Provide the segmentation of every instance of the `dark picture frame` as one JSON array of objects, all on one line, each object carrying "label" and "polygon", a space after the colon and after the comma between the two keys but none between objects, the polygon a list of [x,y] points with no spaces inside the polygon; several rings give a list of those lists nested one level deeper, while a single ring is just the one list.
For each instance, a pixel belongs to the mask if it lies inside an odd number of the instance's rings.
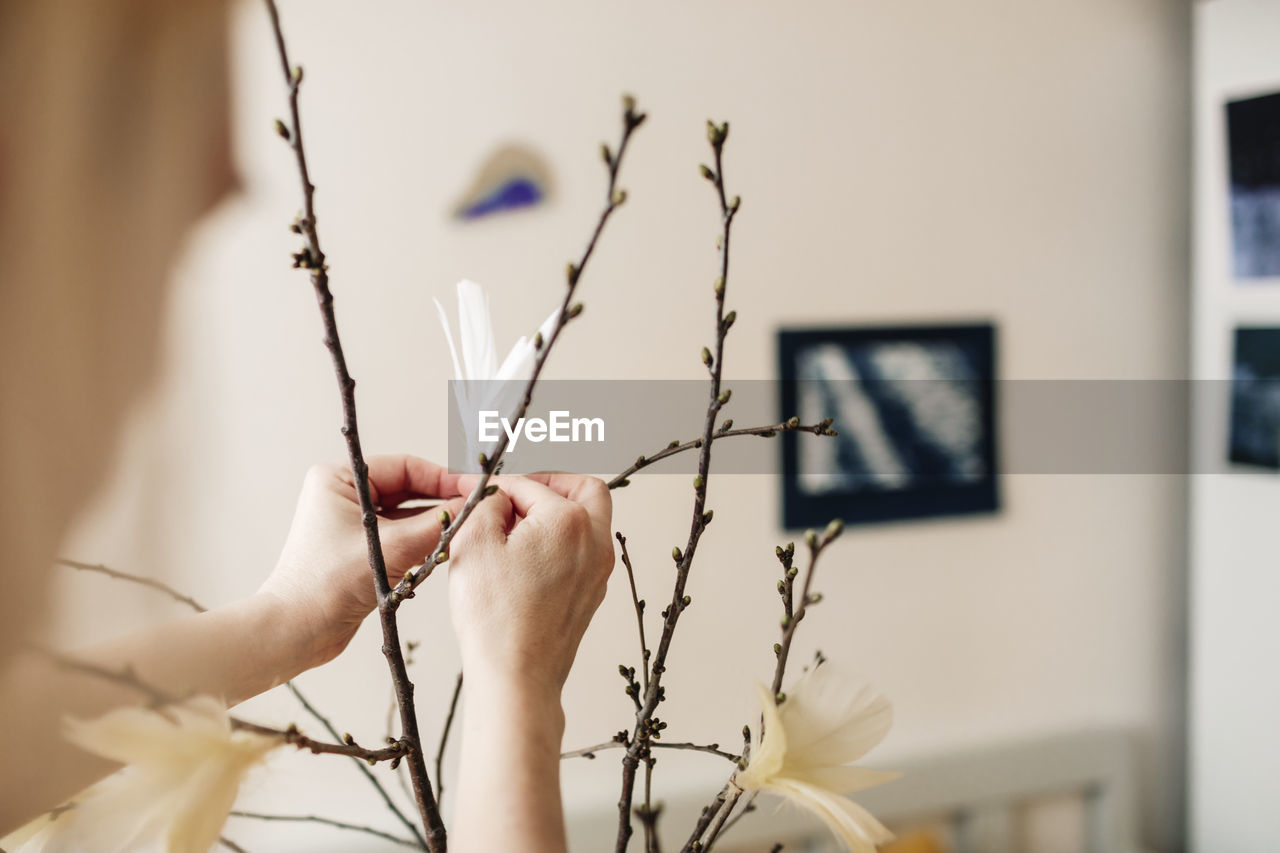
[{"label": "dark picture frame", "polygon": [[[999,508],[996,420],[996,329],[992,323],[949,324],[780,329],[777,346],[782,420],[798,415],[804,423],[830,415],[839,436],[825,439],[786,433],[781,435],[783,524],[788,530],[823,526],[836,517],[851,525],[995,513]],[[800,442],[834,443],[817,447]]]}]

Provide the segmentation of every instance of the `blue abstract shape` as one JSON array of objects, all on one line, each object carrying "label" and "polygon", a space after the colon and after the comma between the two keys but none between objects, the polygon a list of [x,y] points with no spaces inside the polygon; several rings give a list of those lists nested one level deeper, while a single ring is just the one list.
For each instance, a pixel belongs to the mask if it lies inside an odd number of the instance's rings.
[{"label": "blue abstract shape", "polygon": [[544,200],[545,194],[542,188],[533,178],[522,175],[515,175],[495,187],[488,193],[473,203],[458,210],[457,215],[459,219],[474,220],[496,213],[533,206]]}]

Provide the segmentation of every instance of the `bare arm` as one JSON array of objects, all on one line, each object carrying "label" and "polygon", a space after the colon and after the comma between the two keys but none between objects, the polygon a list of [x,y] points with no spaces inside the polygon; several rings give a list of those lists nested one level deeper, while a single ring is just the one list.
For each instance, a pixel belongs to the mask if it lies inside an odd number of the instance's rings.
[{"label": "bare arm", "polygon": [[585,629],[602,599],[614,556],[610,530],[611,505],[607,488],[598,480],[567,475],[540,475],[536,478],[494,477],[501,491],[480,503],[468,527],[463,527],[450,570],[451,611],[466,673],[462,756],[457,809],[452,826],[451,849],[463,853],[497,850],[560,853],[567,848],[558,772],[564,723],[560,694]]},{"label": "bare arm", "polygon": [[[136,632],[74,656],[114,671],[131,667],[141,681],[170,695],[208,694],[236,704],[330,660],[344,648],[375,603],[359,510],[347,468],[318,465],[308,474],[290,534],[276,568],[258,592],[244,600]],[[0,673],[0,732],[5,732],[0,773],[0,836],[56,805],[116,768],[112,764],[79,750],[61,737],[64,716],[93,717],[122,704],[137,704],[144,698],[130,688],[66,669],[40,653],[24,652],[14,655]],[[400,510],[395,507],[409,498],[440,495],[442,469],[415,457],[389,456],[370,459],[370,480],[382,510],[381,527],[389,571],[404,572],[433,549],[441,531],[437,510]],[[450,504],[455,513],[461,500]]]}]

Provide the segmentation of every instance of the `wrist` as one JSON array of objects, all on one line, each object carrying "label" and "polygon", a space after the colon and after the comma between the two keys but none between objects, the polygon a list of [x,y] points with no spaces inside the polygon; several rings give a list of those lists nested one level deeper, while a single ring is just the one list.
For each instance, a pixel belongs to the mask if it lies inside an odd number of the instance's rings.
[{"label": "wrist", "polygon": [[560,686],[526,673],[512,673],[489,667],[472,666],[464,669],[464,691],[468,716],[480,716],[492,718],[499,722],[509,721],[516,714],[555,736],[557,745],[565,727]]},{"label": "wrist", "polygon": [[282,668],[278,681],[287,681],[303,671],[322,665],[332,659],[341,648],[334,651],[317,628],[317,621],[306,603],[263,589],[251,596],[242,603],[246,611],[255,614],[265,625],[261,635],[265,641],[273,643],[279,651]]}]

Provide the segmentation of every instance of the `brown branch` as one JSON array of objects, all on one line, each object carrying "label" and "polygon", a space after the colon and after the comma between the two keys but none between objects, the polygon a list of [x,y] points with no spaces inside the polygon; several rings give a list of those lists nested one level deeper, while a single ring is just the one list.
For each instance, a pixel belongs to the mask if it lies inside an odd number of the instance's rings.
[{"label": "brown branch", "polygon": [[241,845],[224,836],[218,839],[219,843],[224,847],[236,853],[249,853]]},{"label": "brown branch", "polygon": [[241,818],[272,822],[313,822],[345,830],[361,832],[367,834],[408,847],[419,847],[418,841],[401,837],[371,827],[344,822],[319,816],[309,815],[301,816],[268,814],[242,811],[232,811],[229,816]]},{"label": "brown branch", "polygon": [[[806,532],[805,541],[810,553],[810,560],[798,604],[793,602],[793,585],[798,571],[793,566],[794,544],[778,548],[776,554],[784,569],[784,580],[780,583],[785,613],[781,623],[783,633],[782,640],[774,648],[777,659],[772,687],[773,700],[779,704],[784,698],[781,690],[790,650],[796,629],[805,616],[809,605],[817,603],[818,599],[810,590],[819,556],[843,531],[843,522],[836,520],[830,523],[821,535],[812,529]],[[737,821],[728,819],[743,792],[735,786],[727,784],[713,803],[704,810],[703,818],[686,844],[685,851],[691,851],[693,842],[699,841],[714,818],[719,817],[706,841],[699,849],[703,853],[709,853],[720,834]]]},{"label": "brown branch", "polygon": [[[532,401],[533,392],[552,348],[566,325],[582,312],[582,304],[573,301],[583,272],[593,255],[606,224],[616,209],[626,202],[626,191],[617,188],[618,174],[633,132],[646,120],[646,114],[638,112],[633,98],[627,95],[624,99],[623,129],[616,153],[604,146],[608,177],[605,205],[586,246],[577,263],[569,263],[566,273],[567,287],[550,334],[543,340],[540,332],[535,337],[536,355],[531,375],[526,383],[520,403],[510,421],[515,422],[523,417]],[[491,492],[488,485],[490,478],[497,472],[509,441],[509,435],[503,430],[490,454],[481,454],[479,479],[457,516],[442,531],[438,544],[422,566],[406,574],[398,584],[393,594],[396,603],[405,598],[434,571],[437,565],[447,561],[449,545],[460,528],[480,501]]]},{"label": "brown branch", "polygon": [[157,580],[116,570],[101,564],[91,564],[64,558],[56,558],[55,563],[70,568],[82,571],[102,574],[110,578],[148,587],[152,589],[163,593],[199,613],[207,612],[207,608],[202,605],[192,598]]},{"label": "brown branch", "polygon": [[455,685],[446,719],[443,727],[435,759],[435,766],[437,785],[437,796],[438,802],[442,802],[444,789],[443,761],[448,741],[463,688],[463,674],[460,670],[457,676]]},{"label": "brown branch", "polygon": [[[771,438],[782,432],[805,432],[823,436],[834,436],[839,433],[831,428],[832,419],[826,419],[818,424],[802,425],[796,417],[782,423],[737,429],[718,429],[711,438],[714,440],[742,436],[756,436],[766,438]],[[632,465],[609,480],[607,484],[611,490],[629,485],[629,478],[639,471],[665,459],[692,449],[701,448],[704,438],[700,436],[682,443],[675,440],[662,450],[650,455],[640,457]],[[731,419],[724,424],[732,424]]]},{"label": "brown branch", "polygon": [[654,717],[657,706],[665,697],[661,682],[675,629],[681,614],[691,603],[685,591],[693,559],[700,539],[711,519],[711,513],[705,511],[712,445],[715,437],[717,415],[730,398],[730,392],[721,390],[722,370],[725,338],[736,317],[736,312],[724,313],[724,296],[729,275],[730,241],[732,224],[740,205],[740,198],[727,199],[723,179],[723,148],[728,132],[728,124],[718,126],[708,121],[708,136],[715,158],[715,169],[703,166],[703,175],[713,183],[720,206],[722,232],[720,238],[720,273],[714,285],[716,316],[714,353],[704,350],[703,359],[710,373],[709,399],[699,454],[698,472],[693,481],[695,494],[690,531],[685,548],[672,550],[678,568],[671,602],[663,614],[663,631],[650,668],[649,680],[642,706],[638,712],[631,741],[622,762],[622,788],[618,804],[619,819],[615,853],[624,853],[633,832],[630,819],[636,769],[652,737],[663,726]]},{"label": "brown branch", "polygon": [[[772,686],[772,692],[776,701],[781,702],[781,689],[792,641],[798,625],[805,617],[809,605],[821,600],[810,591],[818,560],[823,550],[843,532],[843,522],[836,520],[831,522],[821,536],[814,529],[806,532],[805,538],[810,554],[809,567],[806,573],[799,600],[792,614],[792,601],[791,592],[796,570],[791,566],[789,557],[783,562],[786,572],[787,593],[784,597],[787,611],[781,623],[783,633],[781,641],[775,648],[777,658]],[[792,549],[788,546],[784,553]]]},{"label": "brown branch", "polygon": [[621,532],[616,532],[615,537],[620,544],[621,558],[627,572],[637,622],[639,641],[642,654],[642,670],[643,687],[646,691],[648,687],[648,669],[651,653],[646,642],[643,616],[646,601],[639,599],[636,585],[634,572],[627,547],[627,540]]},{"label": "brown branch", "polygon": [[322,316],[325,346],[329,349],[342,400],[343,422],[341,430],[346,443],[364,526],[370,568],[374,582],[383,637],[382,649],[395,687],[401,722],[401,742],[405,744],[408,766],[418,809],[426,829],[427,847],[434,853],[445,853],[446,830],[437,805],[425,764],[413,698],[413,687],[405,665],[396,618],[396,607],[400,598],[393,599],[380,540],[377,516],[370,492],[368,471],[359,437],[355,398],[355,380],[351,377],[339,337],[326,260],[318,236],[314,200],[315,186],[311,181],[303,143],[298,101],[303,70],[290,64],[275,0],[266,0],[288,96],[289,124],[277,123],[277,130],[294,151],[303,199],[303,211],[292,227],[304,236],[306,246],[294,256],[295,266],[308,270]]},{"label": "brown branch", "polygon": [[[654,740],[647,745],[653,749],[663,749],[693,751],[714,755],[736,764],[741,756],[720,749],[718,744],[697,744],[689,742],[669,742]],[[577,757],[594,758],[597,752],[628,746],[627,742],[616,737],[612,740],[591,746],[562,753],[560,757],[564,759]]]}]

